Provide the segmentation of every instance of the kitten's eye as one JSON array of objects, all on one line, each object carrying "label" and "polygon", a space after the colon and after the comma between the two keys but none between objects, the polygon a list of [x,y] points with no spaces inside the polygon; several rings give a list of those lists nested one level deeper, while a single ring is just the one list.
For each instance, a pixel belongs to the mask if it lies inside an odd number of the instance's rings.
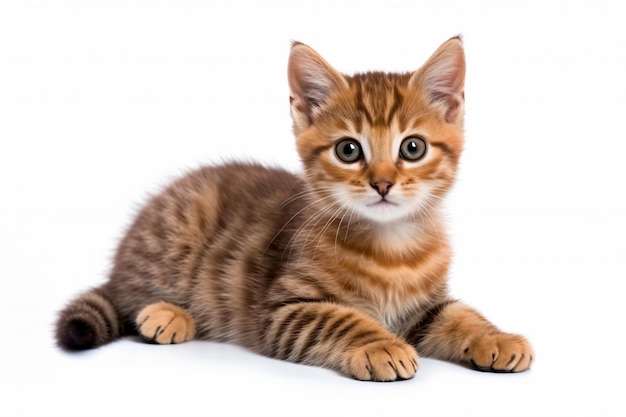
[{"label": "kitten's eye", "polygon": [[350,138],[346,138],[339,141],[335,146],[335,152],[338,158],[342,161],[348,163],[354,163],[362,158],[362,150],[360,145],[358,141]]},{"label": "kitten's eye", "polygon": [[404,139],[400,147],[400,156],[404,159],[410,161],[416,161],[422,158],[426,153],[427,148],[426,141],[420,137],[412,136]]}]

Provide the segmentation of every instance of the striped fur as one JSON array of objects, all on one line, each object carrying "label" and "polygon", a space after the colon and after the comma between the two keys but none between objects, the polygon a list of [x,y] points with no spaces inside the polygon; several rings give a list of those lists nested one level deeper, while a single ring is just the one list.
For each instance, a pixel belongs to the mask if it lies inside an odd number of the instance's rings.
[{"label": "striped fur", "polygon": [[289,65],[290,102],[297,148],[305,169],[302,176],[255,164],[232,163],[201,168],[179,179],[146,204],[120,244],[108,283],[71,301],[60,314],[57,327],[57,344],[68,350],[94,348],[129,333],[137,333],[150,343],[180,343],[195,338],[237,343],[271,357],[334,369],[358,379],[384,381],[411,378],[418,369],[418,353],[490,371],[523,371],[532,363],[532,348],[522,336],[503,333],[474,310],[448,297],[446,278],[451,253],[439,212],[440,202],[453,184],[462,147],[465,60],[459,37],[444,43],[419,71],[404,74],[370,73],[347,76],[339,73],[311,48],[298,42],[293,45]]},{"label": "striped fur", "polygon": [[59,344],[70,350],[79,350],[97,347],[106,343],[120,336],[120,322],[114,307],[107,297],[106,291],[102,288],[96,288],[82,295],[67,307],[63,311],[58,323],[56,336]]}]

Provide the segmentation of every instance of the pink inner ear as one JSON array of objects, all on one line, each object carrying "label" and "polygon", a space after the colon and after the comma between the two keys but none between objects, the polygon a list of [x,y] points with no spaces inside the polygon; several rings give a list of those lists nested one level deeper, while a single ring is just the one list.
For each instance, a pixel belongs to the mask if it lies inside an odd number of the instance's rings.
[{"label": "pink inner ear", "polygon": [[447,122],[453,122],[458,116],[464,97],[465,59],[461,41],[457,38],[453,38],[444,44],[433,54],[422,68],[413,78],[412,81],[421,85],[428,95],[430,102],[435,105],[440,105],[444,106],[444,117]]},{"label": "pink inner ear", "polygon": [[462,63],[460,67],[457,62],[444,61],[445,66],[435,66],[429,75],[425,80],[425,86],[430,98],[432,104],[442,103],[445,107],[445,118],[446,122],[452,122],[456,118],[463,99],[464,68]]},{"label": "pink inner ear", "polygon": [[290,68],[290,86],[292,90],[292,102],[299,111],[307,113],[314,107],[325,101],[329,94],[332,87],[332,82],[322,68],[310,65],[310,62],[303,62],[295,61]]},{"label": "pink inner ear", "polygon": [[292,48],[291,55],[289,61],[288,75],[291,92],[291,96],[290,100],[297,110],[310,116],[310,112],[312,108],[321,104],[327,99],[332,90],[343,87],[345,81],[342,75],[333,68],[316,52],[311,48],[303,44],[295,44]]}]

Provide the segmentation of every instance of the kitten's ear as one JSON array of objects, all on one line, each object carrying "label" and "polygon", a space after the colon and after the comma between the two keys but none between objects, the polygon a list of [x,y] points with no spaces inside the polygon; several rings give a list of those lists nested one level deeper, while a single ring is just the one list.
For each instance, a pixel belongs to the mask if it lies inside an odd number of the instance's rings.
[{"label": "kitten's ear", "polygon": [[296,129],[304,129],[311,124],[314,110],[326,102],[333,90],[348,87],[347,82],[344,77],[324,60],[318,53],[308,46],[295,41],[292,46],[288,67],[288,76],[290,92],[291,113]]},{"label": "kitten's ear", "polygon": [[426,93],[431,104],[440,109],[442,115],[446,122],[451,123],[459,121],[463,111],[464,97],[465,63],[465,58],[461,37],[455,37],[442,44],[420,69],[410,78],[410,84],[422,89]]}]

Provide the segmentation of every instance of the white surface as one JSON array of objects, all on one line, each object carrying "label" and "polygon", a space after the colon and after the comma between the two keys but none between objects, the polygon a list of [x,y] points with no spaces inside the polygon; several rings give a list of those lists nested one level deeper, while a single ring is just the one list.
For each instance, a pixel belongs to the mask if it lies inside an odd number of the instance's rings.
[{"label": "white surface", "polygon": [[[0,416],[191,416],[195,415],[318,416],[420,415],[425,416],[625,416],[622,397],[624,371],[623,338],[626,223],[624,103],[626,63],[622,8],[615,2],[401,1],[278,1],[106,0],[44,1],[20,0],[0,2],[0,333]],[[127,339],[88,353],[67,355],[53,348],[52,330],[56,312],[74,295],[105,280],[111,255],[137,205],[171,178],[196,165],[233,157],[262,160],[297,170],[298,163],[290,130],[286,66],[291,39],[308,42],[340,70],[414,70],[446,39],[458,33],[464,34],[468,62],[466,147],[459,178],[447,206],[455,252],[451,281],[452,293],[478,308],[504,330],[524,333],[535,346],[537,359],[532,371],[515,375],[481,373],[433,360],[422,360],[419,374],[408,382],[381,384],[356,382],[330,371],[271,360],[231,345],[197,342],[176,346],[152,346]]]}]

